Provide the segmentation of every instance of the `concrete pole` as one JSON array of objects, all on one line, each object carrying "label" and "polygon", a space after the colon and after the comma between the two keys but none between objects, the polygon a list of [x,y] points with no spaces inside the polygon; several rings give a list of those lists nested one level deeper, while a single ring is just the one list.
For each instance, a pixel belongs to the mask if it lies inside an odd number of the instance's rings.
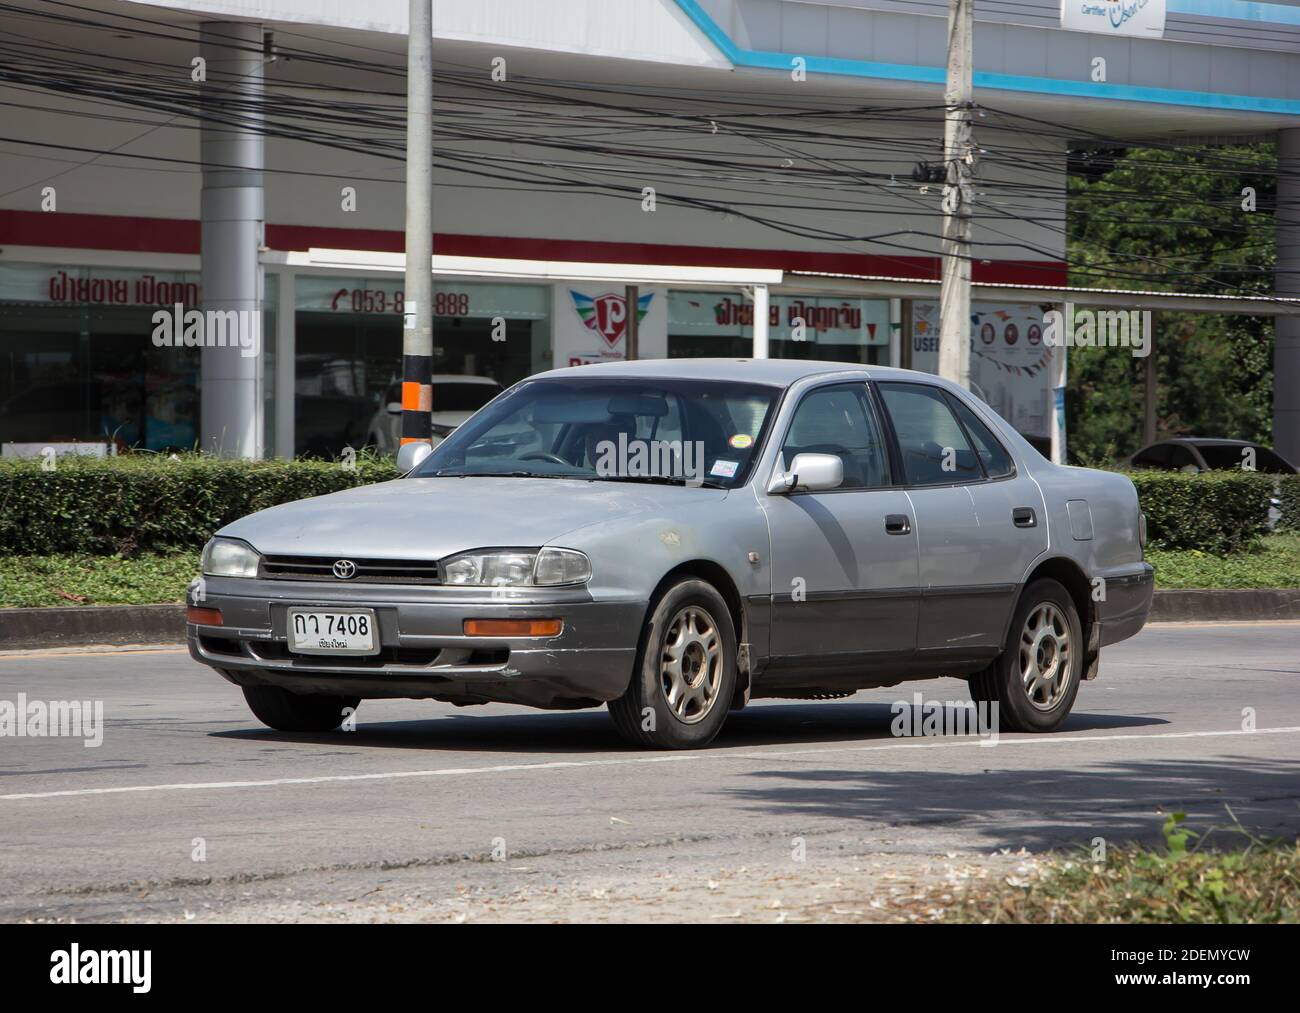
[{"label": "concrete pole", "polygon": [[639,287],[635,285],[626,285],[625,290],[625,361],[633,361],[639,358]]},{"label": "concrete pole", "polygon": [[940,298],[940,346],[938,360],[938,374],[969,389],[970,382],[971,280],[971,237],[973,189],[971,185],[974,157],[971,143],[973,0],[949,0],[949,37],[947,71],[945,131],[945,155],[947,174],[943,195],[944,208],[942,276]]},{"label": "concrete pole", "polygon": [[432,0],[410,0],[407,75],[406,194],[402,404],[403,410],[401,444],[431,442],[433,323],[433,282],[431,265],[433,224],[432,209]]},{"label": "concrete pole", "polygon": [[1156,353],[1153,341],[1153,346],[1148,356],[1144,359],[1143,434],[1142,446],[1150,445],[1157,440],[1158,392],[1158,380],[1156,368]]},{"label": "concrete pole", "polygon": [[262,401],[260,395],[262,270],[258,253],[264,244],[264,148],[259,109],[263,94],[263,38],[260,24],[209,22],[200,28],[200,54],[206,62],[206,80],[201,86],[201,104],[223,119],[238,118],[238,127],[203,121],[200,131],[200,153],[202,161],[200,271],[203,311],[240,311],[241,327],[255,327],[256,354],[238,345],[222,347],[203,346],[200,359],[201,393],[200,446],[203,451],[233,457],[260,458],[263,444]]},{"label": "concrete pole", "polygon": [[755,285],[753,291],[754,311],[752,333],[752,358],[763,359],[770,357],[770,307],[769,290],[767,285]]},{"label": "concrete pole", "polygon": [[[1279,131],[1277,189],[1275,294],[1279,297],[1300,298],[1300,127]],[[1290,463],[1300,466],[1300,317],[1279,315],[1275,319],[1273,410],[1273,444],[1276,451]]]}]

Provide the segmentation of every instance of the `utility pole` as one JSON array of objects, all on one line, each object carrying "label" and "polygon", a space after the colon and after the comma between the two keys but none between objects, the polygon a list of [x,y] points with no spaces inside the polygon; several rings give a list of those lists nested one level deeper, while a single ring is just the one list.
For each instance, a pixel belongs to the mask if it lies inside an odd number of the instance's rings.
[{"label": "utility pole", "polygon": [[944,155],[946,166],[946,183],[943,193],[944,210],[940,315],[939,375],[969,389],[970,383],[971,280],[971,240],[974,150],[971,138],[973,8],[974,0],[949,0],[948,45]]},{"label": "utility pole", "polygon": [[431,268],[432,234],[432,0],[409,0],[409,21],[407,81],[405,264],[403,340],[402,427],[401,444],[431,442],[433,285]]},{"label": "utility pole", "polygon": [[626,285],[625,290],[625,361],[635,361],[639,356],[639,287],[635,285]]}]

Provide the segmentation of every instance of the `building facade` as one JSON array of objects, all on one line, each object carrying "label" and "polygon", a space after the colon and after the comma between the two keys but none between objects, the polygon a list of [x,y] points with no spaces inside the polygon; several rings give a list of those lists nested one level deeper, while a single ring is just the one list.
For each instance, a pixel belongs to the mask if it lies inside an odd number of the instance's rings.
[{"label": "building facade", "polygon": [[[640,356],[749,355],[758,314],[765,319],[767,355],[927,366],[935,331],[932,285],[879,296],[828,277],[930,281],[939,275],[940,188],[922,170],[941,164],[946,2],[854,0],[439,0],[435,5],[435,373],[511,383],[546,368],[624,356],[629,314],[636,313]],[[0,14],[10,35],[31,39],[26,56],[10,50],[0,73],[6,137],[0,155],[0,443],[104,442],[159,451],[194,447],[249,456],[332,455],[374,440],[401,368],[403,210],[402,119],[406,0],[341,5],[320,0],[201,0],[141,3],[100,0],[73,19],[38,1],[30,14]],[[1067,148],[1073,138],[1126,138],[1138,143],[1282,136],[1284,155],[1300,166],[1300,5],[1223,2],[1071,3],[1034,0],[976,14],[977,135],[985,216],[976,222],[975,279],[1046,293],[1065,283],[1063,215]],[[977,302],[972,330],[976,382],[986,399],[1031,437],[1047,433],[1049,353],[1032,330],[1037,303]],[[158,313],[248,311],[260,323],[255,350],[160,340]],[[1276,444],[1285,455],[1300,456],[1300,322],[1278,322]],[[1300,194],[1280,179],[1279,294],[1300,294]]]}]

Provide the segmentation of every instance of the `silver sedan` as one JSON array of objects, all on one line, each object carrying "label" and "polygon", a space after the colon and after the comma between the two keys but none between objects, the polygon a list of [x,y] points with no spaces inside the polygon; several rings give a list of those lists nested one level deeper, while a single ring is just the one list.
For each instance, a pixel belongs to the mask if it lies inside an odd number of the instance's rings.
[{"label": "silver sedan", "polygon": [[1150,609],[1154,573],[1143,559],[1144,525],[1133,484],[1120,474],[1051,465],[990,408],[963,389],[925,373],[837,363],[693,359],[590,365],[538,374],[501,393],[433,451],[412,443],[398,455],[404,478],[271,508],[228,524],[207,546],[189,610],[189,652],[242,689],[256,717],[277,730],[324,731],[337,727],[362,698],[431,698],[466,705],[500,701],[556,709],[608,706],[619,733],[637,746],[700,747],[716,736],[728,712],[758,697],[818,698],[945,675],[967,678],[975,702],[994,705],[1003,731],[1050,731],[1065,721],[1082,681],[1096,677],[1101,647],[1138,633]]}]

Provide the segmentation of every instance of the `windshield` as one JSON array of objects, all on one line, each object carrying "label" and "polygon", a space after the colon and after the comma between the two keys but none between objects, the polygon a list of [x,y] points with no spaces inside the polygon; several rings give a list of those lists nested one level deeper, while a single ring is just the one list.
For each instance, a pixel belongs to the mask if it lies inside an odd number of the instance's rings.
[{"label": "windshield", "polygon": [[700,485],[729,488],[743,484],[757,455],[778,389],[759,385],[684,379],[626,379],[596,380],[569,378],[526,381],[462,425],[413,472],[414,477],[492,475]]}]

